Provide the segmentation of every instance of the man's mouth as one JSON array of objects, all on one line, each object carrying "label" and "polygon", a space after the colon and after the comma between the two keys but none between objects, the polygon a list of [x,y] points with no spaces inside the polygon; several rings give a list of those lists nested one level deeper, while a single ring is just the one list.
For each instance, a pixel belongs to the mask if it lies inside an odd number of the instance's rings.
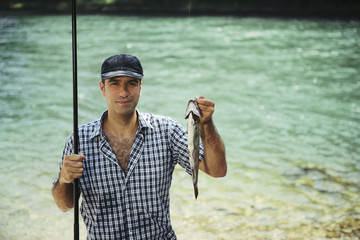
[{"label": "man's mouth", "polygon": [[131,103],[131,100],[127,99],[125,100],[116,100],[117,103],[122,104],[127,104]]}]

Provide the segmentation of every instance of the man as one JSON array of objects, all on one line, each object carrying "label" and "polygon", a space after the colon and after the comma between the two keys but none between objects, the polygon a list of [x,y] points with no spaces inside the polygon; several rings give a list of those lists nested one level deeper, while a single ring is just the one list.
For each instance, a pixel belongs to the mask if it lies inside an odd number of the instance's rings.
[{"label": "man", "polygon": [[[169,203],[169,190],[175,165],[180,164],[187,172],[191,173],[188,157],[186,130],[177,122],[170,118],[137,111],[136,107],[141,95],[142,87],[143,70],[140,61],[134,56],[122,54],[110,57],[102,63],[100,89],[107,102],[107,111],[103,113],[100,119],[79,127],[79,154],[73,154],[73,139],[72,135],[68,138],[64,149],[62,162],[59,175],[54,184],[52,191],[55,202],[63,212],[73,208],[73,180],[78,178],[80,191],[82,195],[81,213],[88,232],[87,239],[177,239],[170,222]],[[212,117],[214,110],[214,102],[201,97],[196,100],[202,112],[200,123],[201,136],[203,145],[200,146],[200,169],[213,177],[222,177],[226,175],[227,168],[225,156],[225,147],[213,124]]]}]

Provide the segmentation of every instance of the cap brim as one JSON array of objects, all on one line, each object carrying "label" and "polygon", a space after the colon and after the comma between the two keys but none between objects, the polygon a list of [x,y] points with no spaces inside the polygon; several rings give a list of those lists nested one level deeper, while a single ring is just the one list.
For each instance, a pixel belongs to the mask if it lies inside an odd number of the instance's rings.
[{"label": "cap brim", "polygon": [[115,71],[109,72],[102,74],[101,75],[101,79],[103,80],[115,77],[126,76],[135,78],[140,79],[144,78],[143,77],[143,75],[141,74],[129,71],[118,70],[120,71]]}]

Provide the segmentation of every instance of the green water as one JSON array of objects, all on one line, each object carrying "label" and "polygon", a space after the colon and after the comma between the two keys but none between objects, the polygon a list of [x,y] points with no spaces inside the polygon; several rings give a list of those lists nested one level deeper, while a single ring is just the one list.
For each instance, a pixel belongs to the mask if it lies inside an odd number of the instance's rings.
[{"label": "green water", "polygon": [[[228,165],[228,176],[222,179],[213,179],[202,173],[199,178],[199,199],[195,201],[190,177],[180,168],[175,170],[171,193],[171,208],[172,222],[179,239],[358,239],[360,233],[360,22],[353,22],[217,17],[160,18],[101,16],[78,16],[79,124],[98,119],[107,106],[98,88],[100,65],[107,56],[120,53],[135,54],[142,62],[145,73],[143,93],[138,107],[140,111],[172,116],[185,126],[184,113],[187,101],[195,96],[204,96],[216,102],[215,119],[216,125],[226,145]],[[0,17],[0,239],[72,239],[72,212],[62,213],[56,208],[51,195],[52,180],[56,177],[65,139],[72,130],[72,74],[71,51],[71,16]],[[81,223],[81,239],[85,239],[86,231]]]}]

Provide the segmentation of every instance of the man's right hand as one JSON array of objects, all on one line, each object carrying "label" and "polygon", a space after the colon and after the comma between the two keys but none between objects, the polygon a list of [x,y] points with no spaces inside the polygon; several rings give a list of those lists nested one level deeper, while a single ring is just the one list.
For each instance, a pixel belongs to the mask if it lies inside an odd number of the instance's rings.
[{"label": "man's right hand", "polygon": [[60,174],[59,181],[60,183],[64,183],[67,184],[71,183],[76,179],[82,177],[83,171],[83,161],[86,157],[82,154],[75,154],[71,155],[65,155]]}]

